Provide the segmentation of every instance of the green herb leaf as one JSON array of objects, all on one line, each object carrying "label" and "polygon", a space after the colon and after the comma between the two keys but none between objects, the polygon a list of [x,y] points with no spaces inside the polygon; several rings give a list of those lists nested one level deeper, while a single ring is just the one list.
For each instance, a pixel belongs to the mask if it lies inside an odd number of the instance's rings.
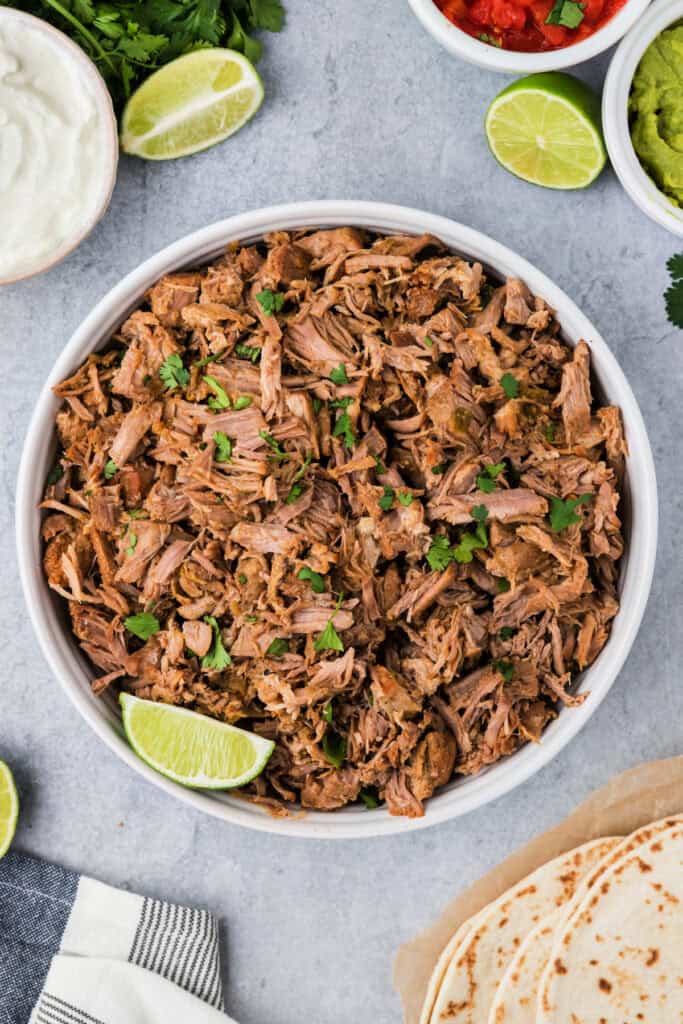
[{"label": "green herb leaf", "polygon": [[322,714],[323,719],[329,724],[333,724],[332,723],[334,719],[334,714],[333,705],[330,701],[324,708]]},{"label": "green herb leaf", "polygon": [[137,535],[131,531],[129,531],[128,536],[128,546],[125,552],[127,556],[133,556],[135,548],[137,544]]},{"label": "green herb leaf", "polygon": [[314,643],[314,649],[318,652],[329,650],[344,651],[344,646],[333,625],[333,621],[341,605],[343,598],[343,593],[340,594],[335,608],[323,631],[316,639]]},{"label": "green herb leaf", "polygon": [[505,682],[509,682],[513,677],[515,673],[514,665],[510,662],[504,661],[495,661],[491,664],[493,668],[502,675]]},{"label": "green herb leaf", "polygon": [[157,618],[152,614],[148,612],[144,612],[129,617],[124,620],[124,625],[126,629],[141,640],[146,641],[152,636],[160,631],[160,624]]},{"label": "green herb leaf", "polygon": [[297,574],[297,578],[303,581],[309,580],[313,593],[321,594],[325,592],[326,588],[324,577],[307,566],[303,566]]},{"label": "green herb leaf", "polygon": [[64,470],[60,461],[57,461],[48,474],[46,480],[46,485],[50,486],[55,484],[63,476]]},{"label": "green herb leaf", "polygon": [[203,670],[211,670],[222,671],[232,663],[232,658],[223,645],[222,637],[218,623],[215,617],[207,615],[203,620],[206,624],[210,625],[213,631],[213,641],[211,649],[202,659],[201,665]]},{"label": "green herb leaf", "polygon": [[347,412],[343,412],[339,418],[333,430],[333,437],[343,436],[343,443],[345,448],[349,450],[352,449],[356,441],[356,436],[353,430],[351,418]]},{"label": "green herb leaf", "polygon": [[364,788],[360,790],[359,796],[360,798],[368,809],[374,809],[380,806],[380,801],[376,791],[370,788]]},{"label": "green herb leaf", "polygon": [[571,29],[577,27],[583,21],[585,4],[577,2],[577,0],[556,0],[545,20],[545,24],[558,25]]},{"label": "green herb leaf", "polygon": [[483,522],[479,522],[474,533],[468,532],[463,533],[458,544],[453,550],[452,554],[455,561],[462,564],[467,564],[472,562],[473,558],[473,552],[478,549],[485,549],[488,545],[488,539],[486,529]]},{"label": "green herb leaf", "polygon": [[500,379],[500,384],[505,394],[509,398],[517,398],[519,391],[519,385],[517,379],[509,372],[502,375]]},{"label": "green herb leaf", "polygon": [[375,462],[376,472],[380,475],[384,475],[387,471],[387,467],[383,463],[377,455],[372,455]]},{"label": "green herb leaf", "polygon": [[673,283],[664,294],[667,316],[670,322],[683,330],[683,252],[671,257],[666,263]]},{"label": "green herb leaf", "polygon": [[431,468],[432,474],[437,475],[443,475],[446,469],[446,464],[439,464]]},{"label": "green herb leaf", "polygon": [[287,639],[283,638],[277,638],[272,641],[267,650],[266,654],[273,657],[280,657],[289,652],[289,643]]},{"label": "green herb leaf", "polygon": [[274,292],[268,288],[256,294],[256,298],[266,316],[270,316],[277,312],[281,311],[284,303],[285,297],[282,293]]},{"label": "green herb leaf", "polygon": [[322,407],[322,401],[318,398],[314,396],[312,399],[312,405],[313,411],[315,415],[319,414]]},{"label": "green herb leaf", "polygon": [[213,440],[215,447],[214,460],[219,463],[230,461],[232,456],[233,442],[224,432],[216,431],[213,435]]},{"label": "green herb leaf", "polygon": [[241,358],[245,358],[251,360],[254,364],[258,362],[261,356],[261,348],[249,346],[239,342],[235,347],[234,351],[237,356]]},{"label": "green herb leaf", "polygon": [[113,460],[109,459],[104,467],[104,475],[105,479],[109,480],[118,472],[118,468]]},{"label": "green herb leaf", "polygon": [[348,384],[349,382],[344,364],[340,364],[337,368],[333,369],[329,374],[329,378],[335,385],[339,386]]},{"label": "green herb leaf", "polygon": [[203,379],[214,395],[209,397],[208,402],[209,407],[215,410],[223,410],[231,408],[230,398],[223,388],[215,378],[209,375],[205,375]]},{"label": "green herb leaf", "polygon": [[194,362],[193,365],[200,368],[211,363],[220,359],[224,354],[223,352],[209,355],[209,356],[200,360]]},{"label": "green herb leaf", "polygon": [[551,528],[554,532],[558,532],[571,525],[581,523],[582,519],[574,510],[581,504],[591,501],[594,495],[588,493],[580,495],[577,499],[568,499],[565,501],[559,498],[551,497],[550,521]]},{"label": "green herb leaf", "polygon": [[489,477],[484,475],[478,475],[476,479],[476,485],[479,490],[487,494],[492,493],[496,488],[495,481]]},{"label": "green herb leaf", "polygon": [[238,576],[238,580],[239,584],[243,586],[247,584],[248,580],[246,574],[242,573],[241,572]]},{"label": "green herb leaf", "polygon": [[414,497],[412,494],[403,492],[405,493],[399,493],[397,497],[400,505],[404,507],[407,507],[411,505]]},{"label": "green herb leaf", "polygon": [[335,768],[340,769],[345,759],[347,750],[346,740],[335,732],[328,729],[322,739],[322,748],[326,758]]},{"label": "green herb leaf", "polygon": [[294,482],[300,480],[305,475],[306,471],[312,460],[313,453],[309,451],[306,455],[303,463],[295,473],[292,479]]},{"label": "green herb leaf", "polygon": [[446,536],[438,535],[432,539],[430,547],[426,557],[432,571],[443,571],[453,559],[453,554],[449,540]]},{"label": "green herb leaf", "polygon": [[497,578],[497,589],[499,593],[506,593],[510,591],[511,587],[510,581],[504,578]]},{"label": "green herb leaf", "polygon": [[383,511],[389,511],[392,507],[395,496],[395,492],[394,489],[388,486],[384,486],[384,494],[378,501],[379,508]]},{"label": "green herb leaf", "polygon": [[488,517],[488,510],[486,506],[482,504],[472,507],[471,512],[472,518],[476,521],[481,523],[485,522]]},{"label": "green herb leaf", "polygon": [[554,444],[555,441],[557,424],[552,420],[547,426],[544,433],[545,438],[550,444]]},{"label": "green herb leaf", "polygon": [[276,459],[282,461],[288,461],[290,456],[281,447],[277,440],[269,433],[265,430],[260,430],[259,435],[264,442],[271,448],[274,454],[268,458]]},{"label": "green herb leaf", "polygon": [[432,338],[428,336],[425,336],[424,340],[424,344],[428,347],[432,347],[434,343]]},{"label": "green herb leaf", "polygon": [[296,483],[291,486],[289,493],[285,499],[285,504],[291,505],[300,497],[303,492],[303,485]]},{"label": "green herb leaf", "polygon": [[148,514],[145,509],[139,508],[141,509],[136,509],[128,510],[126,513],[129,519],[138,520],[136,519],[148,518]]},{"label": "green herb leaf", "polygon": [[252,398],[249,396],[240,396],[234,401],[233,406],[234,411],[240,411],[252,405]]},{"label": "green herb leaf", "polygon": [[485,33],[481,33],[476,37],[486,44],[494,46],[498,48],[502,48],[502,41],[492,35]]},{"label": "green herb leaf", "polygon": [[190,379],[190,375],[187,369],[185,369],[182,358],[179,354],[175,353],[167,357],[159,370],[159,377],[168,390],[173,390],[178,387],[182,388],[186,387]]},{"label": "green herb leaf", "polygon": [[511,639],[514,634],[514,629],[509,626],[505,626],[500,629],[499,633],[499,637],[503,640],[507,640]]}]

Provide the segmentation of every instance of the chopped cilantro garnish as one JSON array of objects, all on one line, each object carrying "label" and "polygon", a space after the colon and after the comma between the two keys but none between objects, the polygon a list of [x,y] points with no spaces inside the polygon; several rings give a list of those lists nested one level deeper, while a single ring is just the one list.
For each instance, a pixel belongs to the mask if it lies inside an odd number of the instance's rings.
[{"label": "chopped cilantro garnish", "polygon": [[514,633],[514,629],[509,626],[505,626],[500,629],[499,633],[499,637],[503,640],[511,639]]},{"label": "chopped cilantro garnish", "polygon": [[344,364],[340,364],[337,368],[333,369],[329,374],[329,378],[335,385],[339,386],[344,385],[349,383],[345,366]]},{"label": "chopped cilantro garnish", "polygon": [[207,357],[197,361],[195,361],[193,365],[200,368],[212,362],[216,361],[221,358],[224,354],[224,352],[211,354]]},{"label": "chopped cilantro garnish", "polygon": [[245,585],[248,581],[246,574],[242,573],[241,572],[238,576],[238,581],[240,585]]},{"label": "chopped cilantro garnish", "polygon": [[432,347],[434,343],[432,338],[428,336],[425,336],[424,340],[424,344],[428,347]]},{"label": "chopped cilantro garnish", "polygon": [[235,411],[240,411],[250,406],[251,406],[253,399],[249,396],[241,396],[234,400],[233,407]]},{"label": "chopped cilantro garnish", "polygon": [[281,311],[286,297],[281,293],[273,291],[269,289],[264,289],[255,296],[264,313],[268,316],[274,315],[273,313]]},{"label": "chopped cilantro garnish", "polygon": [[380,801],[376,791],[370,788],[364,788],[360,790],[359,796],[360,798],[368,809],[374,809],[380,806]]},{"label": "chopped cilantro garnish", "polygon": [[261,356],[261,348],[247,345],[243,343],[238,343],[235,347],[234,351],[237,356],[241,358],[245,358],[250,360],[254,363],[258,362]]},{"label": "chopped cilantro garnish", "polygon": [[332,724],[334,717],[334,711],[332,702],[329,702],[324,708],[322,714],[323,719],[329,724]]},{"label": "chopped cilantro garnish", "polygon": [[379,475],[383,475],[387,473],[387,468],[378,456],[372,455],[375,462],[376,471]]},{"label": "chopped cilantro garnish", "polygon": [[477,37],[480,41],[498,48],[502,48],[502,41],[498,39],[494,36],[486,33],[479,33]]},{"label": "chopped cilantro garnish", "polygon": [[571,525],[580,523],[582,519],[574,510],[580,505],[592,500],[593,494],[586,493],[581,495],[575,499],[568,499],[565,501],[559,498],[551,497],[550,521],[551,528],[554,532],[558,532]]},{"label": "chopped cilantro garnish", "polygon": [[394,489],[388,486],[384,486],[384,494],[378,501],[379,508],[385,511],[389,511],[392,507],[395,496],[395,492]]},{"label": "chopped cilantro garnish", "polygon": [[168,390],[173,390],[177,387],[185,388],[189,382],[190,375],[187,369],[185,369],[182,358],[178,353],[174,353],[166,358],[159,371],[160,379]]},{"label": "chopped cilantro garnish", "polygon": [[397,495],[398,500],[400,505],[404,507],[408,507],[412,503],[413,499],[413,495],[409,493],[404,492]]},{"label": "chopped cilantro garnish", "polygon": [[442,463],[443,464],[438,464],[432,467],[431,472],[435,475],[442,475],[446,469],[446,465]]},{"label": "chopped cilantro garnish", "polygon": [[510,591],[511,587],[510,581],[504,578],[497,578],[497,589],[499,593],[506,593]]},{"label": "chopped cilantro garnish", "polygon": [[275,638],[267,649],[266,654],[273,657],[280,657],[289,652],[289,643],[287,639],[283,638]]},{"label": "chopped cilantro garnish", "polygon": [[136,509],[128,510],[126,514],[129,518],[134,520],[143,518],[147,518],[148,514],[145,509],[139,508],[141,509]]},{"label": "chopped cilantro garnish", "polygon": [[477,488],[484,493],[489,494],[496,490],[496,486],[495,481],[489,477],[483,474],[476,477],[476,484]]},{"label": "chopped cilantro garnish", "polygon": [[118,467],[112,459],[109,459],[104,467],[104,477],[108,480],[112,478],[118,471]]},{"label": "chopped cilantro garnish", "polygon": [[570,29],[577,28],[584,18],[584,13],[585,3],[581,3],[576,0],[556,0],[545,20],[545,24],[555,25],[559,25]]},{"label": "chopped cilantro garnish", "polygon": [[127,630],[140,639],[146,641],[160,630],[160,624],[157,618],[152,614],[148,612],[144,612],[129,617],[124,620],[124,625]]},{"label": "chopped cilantro garnish", "polygon": [[488,538],[486,528],[483,522],[479,522],[474,533],[468,532],[463,533],[459,543],[453,550],[453,558],[458,562],[462,564],[469,564],[473,559],[473,551],[479,549],[485,549],[488,545]]},{"label": "chopped cilantro garnish", "polygon": [[224,647],[220,630],[218,623],[215,617],[207,615],[203,620],[206,624],[210,625],[213,631],[213,641],[211,649],[202,659],[201,665],[203,670],[213,670],[220,671],[224,669],[232,663],[231,656]]},{"label": "chopped cilantro garnish", "polygon": [[127,556],[132,556],[134,553],[138,538],[135,532],[129,531],[128,536],[128,546],[125,551]]},{"label": "chopped cilantro garnish", "polygon": [[519,392],[519,385],[517,379],[509,372],[502,375],[500,379],[500,384],[506,396],[511,399],[517,397]]},{"label": "chopped cilantro garnish", "polygon": [[352,449],[356,440],[356,436],[353,430],[351,418],[347,412],[343,412],[337,421],[333,430],[333,437],[343,436],[343,443],[345,448]]},{"label": "chopped cilantro garnish", "polygon": [[344,651],[344,646],[333,625],[333,621],[341,606],[344,594],[340,594],[333,612],[324,629],[314,642],[314,649],[318,652],[329,650]]},{"label": "chopped cilantro garnish", "polygon": [[64,471],[60,461],[58,459],[47,475],[46,482],[47,485],[54,485],[63,475]]},{"label": "chopped cilantro garnish", "polygon": [[216,431],[213,435],[213,440],[215,447],[215,451],[214,455],[215,461],[220,463],[230,461],[232,454],[233,442],[224,432]]},{"label": "chopped cilantro garnish", "polygon": [[229,409],[231,405],[230,399],[226,392],[216,379],[209,375],[205,375],[203,379],[210,389],[214,394],[208,398],[208,403],[209,407],[215,410],[220,410]]},{"label": "chopped cilantro garnish", "polygon": [[443,535],[439,535],[433,538],[428,552],[426,557],[432,571],[443,571],[449,564],[453,557],[449,539]]},{"label": "chopped cilantro garnish", "polygon": [[503,661],[495,661],[491,664],[493,668],[502,675],[505,682],[509,682],[513,678],[515,671],[514,666],[511,662]]},{"label": "chopped cilantro garnish", "polygon": [[312,591],[317,594],[322,594],[326,591],[325,581],[322,575],[316,572],[306,565],[299,570],[297,574],[298,579],[304,581],[309,580]]},{"label": "chopped cilantro garnish", "polygon": [[671,277],[672,283],[664,294],[667,315],[670,322],[683,330],[683,252],[671,257],[666,263]]},{"label": "chopped cilantro garnish", "polygon": [[354,398],[350,396],[340,399],[334,400],[329,403],[332,408],[339,408],[346,409],[354,402]]},{"label": "chopped cilantro garnish", "polygon": [[547,426],[544,433],[545,435],[545,439],[552,445],[555,441],[556,431],[557,425],[553,420]]},{"label": "chopped cilantro garnish", "polygon": [[320,411],[322,407],[322,401],[316,397],[312,397],[312,404],[313,412],[317,415]]},{"label": "chopped cilantro garnish", "polygon": [[323,737],[322,744],[323,751],[326,758],[335,768],[340,769],[346,757],[346,740],[335,732],[328,729]]},{"label": "chopped cilantro garnish", "polygon": [[481,523],[485,522],[488,516],[488,510],[485,505],[481,504],[476,506],[471,509],[472,518]]},{"label": "chopped cilantro garnish", "polygon": [[285,499],[285,504],[292,504],[300,497],[303,492],[303,485],[296,483],[291,486],[290,490]]},{"label": "chopped cilantro garnish", "polygon": [[277,459],[281,461],[288,461],[290,456],[283,450],[278,442],[270,433],[265,430],[260,430],[259,435],[264,442],[272,449],[273,453],[269,458]]}]

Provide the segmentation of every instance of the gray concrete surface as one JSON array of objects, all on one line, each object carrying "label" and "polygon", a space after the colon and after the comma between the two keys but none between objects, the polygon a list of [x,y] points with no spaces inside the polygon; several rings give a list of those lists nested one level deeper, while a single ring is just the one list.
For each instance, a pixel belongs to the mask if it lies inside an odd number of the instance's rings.
[{"label": "gray concrete surface", "polygon": [[[355,1021],[388,1024],[400,1015],[389,972],[395,947],[433,919],[449,898],[530,837],[561,818],[595,787],[630,765],[682,752],[680,659],[683,652],[680,534],[683,486],[680,435],[683,334],[667,324],[662,303],[666,260],[682,243],[647,220],[630,202],[609,170],[584,194],[558,194],[525,185],[500,170],[487,151],[481,123],[488,103],[507,79],[452,60],[424,33],[402,0],[290,0],[287,31],[267,41],[262,67],[268,98],[259,116],[232,141],[197,157],[162,166],[123,159],[112,205],[104,221],[76,254],[46,276],[0,291],[0,406],[2,657],[0,755],[15,767],[24,805],[16,844],[23,849],[149,894],[204,905],[218,913],[223,921],[227,1007],[242,1024]],[[13,535],[13,492],[23,437],[36,396],[49,367],[81,318],[122,275],[160,247],[218,218],[274,202],[325,197],[387,200],[436,211],[485,231],[528,257],[567,290],[604,333],[631,382],[647,422],[657,462],[661,501],[661,533],[656,578],[643,626],[621,677],[586,729],[550,766],[511,795],[465,818],[416,835],[342,844],[313,843],[248,833],[192,812],[136,777],[97,742],[55,683],[36,647],[17,579]],[[580,68],[579,75],[599,86],[606,66],[605,58]]]}]

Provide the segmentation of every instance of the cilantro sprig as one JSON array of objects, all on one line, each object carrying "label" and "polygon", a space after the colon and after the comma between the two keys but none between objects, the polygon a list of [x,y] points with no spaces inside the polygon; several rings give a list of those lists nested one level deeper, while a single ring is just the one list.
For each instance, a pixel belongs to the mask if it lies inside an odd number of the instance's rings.
[{"label": "cilantro sprig", "polygon": [[159,376],[168,391],[177,388],[185,388],[189,382],[190,378],[190,374],[184,366],[182,358],[178,353],[174,353],[166,358],[159,370]]},{"label": "cilantro sprig", "polygon": [[578,506],[592,500],[593,495],[589,493],[585,493],[574,499],[563,500],[556,497],[551,497],[550,520],[550,524],[552,532],[558,532],[566,528],[571,525],[581,523],[582,519],[575,511]]},{"label": "cilantro sprig", "polygon": [[329,650],[344,651],[344,646],[342,641],[333,625],[333,621],[341,606],[344,594],[340,593],[333,612],[324,629],[314,642],[314,649],[318,652]]},{"label": "cilantro sprig", "polygon": [[667,315],[670,322],[683,330],[683,252],[671,257],[667,262],[667,268],[670,274],[672,283],[664,294]]},{"label": "cilantro sprig", "polygon": [[209,670],[220,671],[232,664],[232,658],[224,646],[223,643],[219,625],[215,617],[208,615],[204,617],[204,622],[212,628],[213,632],[213,640],[212,645],[209,651],[202,659],[201,665],[203,670]]},{"label": "cilantro sprig", "polygon": [[586,4],[575,0],[556,0],[545,20],[545,24],[557,25],[572,29],[578,27],[583,20],[584,16],[584,11]]}]

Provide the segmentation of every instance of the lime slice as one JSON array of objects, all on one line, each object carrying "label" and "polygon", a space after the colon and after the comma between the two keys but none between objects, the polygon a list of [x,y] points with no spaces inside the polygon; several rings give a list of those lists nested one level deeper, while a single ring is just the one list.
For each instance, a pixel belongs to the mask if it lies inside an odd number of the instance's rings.
[{"label": "lime slice", "polygon": [[19,813],[19,801],[12,774],[9,768],[4,762],[0,760],[0,859],[6,854],[14,837]]},{"label": "lime slice", "polygon": [[586,187],[598,177],[606,163],[606,153],[600,126],[600,103],[598,97],[583,83],[568,74],[550,72],[528,76],[513,83],[495,98],[488,109],[485,122],[487,140],[494,155],[504,168],[526,181],[553,189],[577,189]]},{"label": "lime slice", "polygon": [[179,57],[153,74],[133,93],[123,112],[121,128],[121,145],[124,152],[151,160],[172,159],[197,152],[225,139],[244,125],[260,107],[264,94],[261,79],[248,59],[238,52],[227,49],[212,48],[200,50]]},{"label": "lime slice", "polygon": [[244,785],[261,773],[272,754],[274,743],[257,735],[183,708],[139,699],[127,693],[121,693],[120,698],[126,735],[135,752],[150,766],[167,777],[188,787],[212,789],[227,789]]}]

